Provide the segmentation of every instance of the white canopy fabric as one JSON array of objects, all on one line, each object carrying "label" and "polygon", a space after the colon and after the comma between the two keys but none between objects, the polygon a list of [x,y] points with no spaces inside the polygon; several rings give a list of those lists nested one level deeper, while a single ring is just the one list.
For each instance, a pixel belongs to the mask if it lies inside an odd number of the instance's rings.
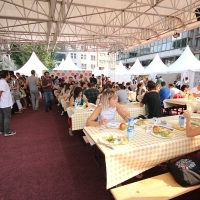
[{"label": "white canopy fabric", "polygon": [[156,55],[152,62],[146,67],[142,73],[143,74],[147,75],[148,74],[162,73],[162,72],[166,70],[167,66],[163,63],[158,54],[156,54]]},{"label": "white canopy fabric", "polygon": [[169,73],[180,73],[187,70],[198,71],[200,71],[200,61],[194,56],[189,47],[188,45],[186,48],[179,58],[171,65],[167,68],[166,69],[164,72]]},{"label": "white canopy fabric", "polygon": [[108,63],[104,68],[104,69],[100,71],[100,73],[106,75],[104,76],[108,76],[109,72],[108,74]]},{"label": "white canopy fabric", "polygon": [[62,63],[58,66],[59,67],[55,69],[58,70],[73,70],[77,71],[78,70],[79,71],[83,69],[81,69],[77,66],[75,65],[70,56],[70,54],[68,54],[66,60],[64,62],[60,62]]},{"label": "white canopy fabric", "polygon": [[189,46],[186,47],[186,48],[179,58],[171,65],[165,70],[165,73],[181,73],[181,81],[182,83],[186,76],[187,77],[188,77],[190,89],[191,88],[194,86],[194,81],[195,71],[200,71],[200,61],[195,57],[191,51]]},{"label": "white canopy fabric", "polygon": [[134,64],[131,68],[132,69],[128,70],[128,74],[135,75],[141,75],[143,73],[144,69],[144,68],[141,64],[138,58],[137,58],[135,63]]},{"label": "white canopy fabric", "polygon": [[19,43],[43,43],[48,45],[47,50],[54,50],[56,45],[65,44],[65,50],[91,50],[95,47],[98,47],[98,50],[112,51],[113,50],[135,48],[166,37],[172,36],[175,31],[182,32],[187,28],[187,31],[200,26],[195,14],[195,9],[200,8],[200,1],[198,0],[139,0],[61,0],[6,0],[0,2],[1,13],[0,11],[1,37],[2,41],[8,41]]},{"label": "white canopy fabric", "polygon": [[[53,69],[54,70],[56,70],[58,66],[57,63]],[[62,61],[61,60],[61,62],[62,62]]]},{"label": "white canopy fabric", "polygon": [[99,67],[95,67],[95,69],[92,69],[92,75],[93,73],[96,77],[97,76],[101,75],[101,71],[97,68]]},{"label": "white canopy fabric", "polygon": [[18,73],[30,76],[31,74],[31,70],[35,70],[37,76],[41,76],[42,75],[44,70],[47,70],[48,72],[48,68],[46,68],[43,64],[38,58],[35,53],[36,52],[32,52],[32,54],[28,61],[24,64],[24,66],[14,72],[17,73],[18,71]]},{"label": "white canopy fabric", "polygon": [[116,66],[115,71],[115,75],[129,74],[128,73],[128,71],[125,66],[124,67],[121,61],[120,61],[118,66]]}]

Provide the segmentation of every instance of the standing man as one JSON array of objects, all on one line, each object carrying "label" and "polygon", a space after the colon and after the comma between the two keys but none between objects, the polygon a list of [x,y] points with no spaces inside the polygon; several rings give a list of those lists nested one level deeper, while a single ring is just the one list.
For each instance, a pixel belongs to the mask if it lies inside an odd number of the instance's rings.
[{"label": "standing man", "polygon": [[7,82],[10,78],[10,75],[8,70],[3,70],[2,72],[1,70],[0,89],[0,134],[3,134],[4,132],[4,136],[10,136],[16,134],[16,132],[14,132],[10,131],[10,126],[11,112],[11,108],[12,104],[13,104],[11,95],[10,90],[10,89]]},{"label": "standing man", "polygon": [[45,112],[48,112],[48,108],[50,110],[52,110],[53,96],[52,92],[53,84],[52,80],[49,75],[49,72],[44,72],[44,77],[42,81],[42,85],[44,98],[45,106]]},{"label": "standing man", "polygon": [[93,73],[91,78],[90,76],[90,83],[92,83],[97,84],[97,80],[94,76],[94,75]]},{"label": "standing man", "polygon": [[29,87],[31,99],[32,107],[33,111],[38,111],[39,101],[39,91],[38,87],[39,83],[39,79],[35,76],[35,70],[31,70],[31,76],[27,78],[27,81],[26,82]]}]

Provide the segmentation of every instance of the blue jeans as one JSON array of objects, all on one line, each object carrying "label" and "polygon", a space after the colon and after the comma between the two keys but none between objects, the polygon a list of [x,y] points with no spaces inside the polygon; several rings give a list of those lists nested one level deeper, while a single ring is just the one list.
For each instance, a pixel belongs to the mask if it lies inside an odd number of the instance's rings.
[{"label": "blue jeans", "polygon": [[44,91],[43,95],[44,95],[45,110],[49,110],[47,109],[52,106],[54,96],[53,98],[53,96],[52,91]]}]

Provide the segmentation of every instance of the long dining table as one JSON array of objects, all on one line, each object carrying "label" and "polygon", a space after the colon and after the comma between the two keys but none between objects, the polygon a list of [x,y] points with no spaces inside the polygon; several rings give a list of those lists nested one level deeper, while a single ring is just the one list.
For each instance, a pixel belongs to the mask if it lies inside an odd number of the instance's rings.
[{"label": "long dining table", "polygon": [[[86,126],[86,122],[88,118],[91,114],[95,108],[95,105],[90,104],[86,109],[83,109],[83,107],[79,107],[75,108],[74,106],[67,108],[68,115],[71,117],[72,121],[72,131],[76,130],[80,130],[82,129]],[[131,102],[129,103],[123,103],[120,105],[127,107],[127,108],[130,112],[130,116],[132,117],[136,117],[140,115],[145,115],[145,107],[140,107],[140,106],[138,102]],[[122,119],[120,115],[118,114],[116,114],[115,119],[117,121],[122,121]]]},{"label": "long dining table", "polygon": [[189,100],[185,98],[178,98],[176,99],[165,99],[163,102],[165,108],[167,108],[171,107],[175,105],[185,105],[187,106],[187,110],[189,110],[191,112],[197,112],[197,111],[200,107],[200,99],[197,99]]},{"label": "long dining table", "polygon": [[[100,127],[94,127],[88,126],[83,129],[84,133],[95,143],[100,150],[105,156],[106,170],[106,182],[107,180],[106,188],[108,189],[117,185],[159,164],[169,160],[176,157],[184,155],[188,153],[193,152],[200,149],[200,136],[192,137],[187,137],[185,131],[176,130],[176,129],[173,130],[174,136],[171,138],[162,138],[156,137],[151,133],[146,133],[146,125],[139,126],[135,125],[134,132],[134,136],[127,144],[123,145],[113,145],[114,150],[107,147],[103,144],[98,142],[100,137],[119,134],[124,134],[126,137],[126,131],[123,131],[118,128],[112,128],[100,129]],[[159,125],[163,119],[167,122],[167,127],[172,127],[172,124],[178,124],[178,116],[171,116],[169,117],[158,118],[158,123]],[[147,121],[152,125],[152,118]],[[198,114],[193,114],[194,117],[200,117]]]}]

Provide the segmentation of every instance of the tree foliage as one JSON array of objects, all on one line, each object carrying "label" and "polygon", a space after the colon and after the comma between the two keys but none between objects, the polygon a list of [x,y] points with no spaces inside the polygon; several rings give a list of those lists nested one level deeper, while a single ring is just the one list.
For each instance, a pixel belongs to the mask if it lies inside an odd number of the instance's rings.
[{"label": "tree foliage", "polygon": [[15,44],[13,45],[12,46],[11,51],[13,51],[11,55],[11,58],[14,62],[17,67],[20,68],[27,62],[31,55],[33,51],[34,51],[39,59],[47,68],[52,69],[55,67],[56,60],[55,57],[55,53],[49,52],[46,51],[46,49],[45,45],[34,45],[34,48],[32,44]]}]

